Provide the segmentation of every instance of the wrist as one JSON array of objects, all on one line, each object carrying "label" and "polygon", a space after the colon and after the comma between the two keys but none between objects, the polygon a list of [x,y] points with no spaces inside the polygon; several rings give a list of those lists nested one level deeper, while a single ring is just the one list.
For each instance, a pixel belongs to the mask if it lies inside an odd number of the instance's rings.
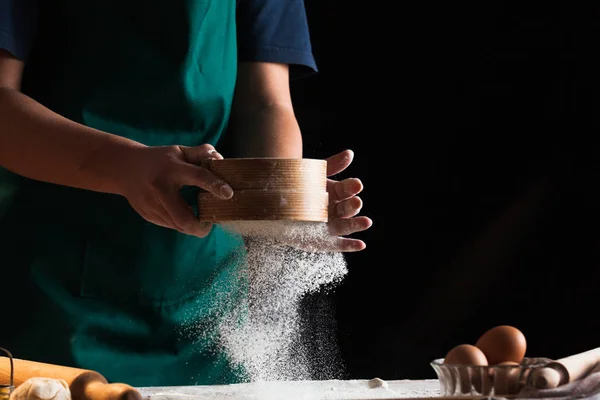
[{"label": "wrist", "polygon": [[130,179],[132,168],[135,162],[136,154],[142,149],[147,147],[141,143],[111,135],[111,139],[91,151],[86,158],[80,168],[90,179],[94,187],[93,190],[100,192],[120,195],[124,195],[126,188],[131,184]]}]

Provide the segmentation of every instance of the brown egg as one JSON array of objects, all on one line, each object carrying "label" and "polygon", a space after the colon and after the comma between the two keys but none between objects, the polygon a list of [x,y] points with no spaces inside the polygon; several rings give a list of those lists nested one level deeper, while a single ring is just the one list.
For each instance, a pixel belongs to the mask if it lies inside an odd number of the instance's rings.
[{"label": "brown egg", "polygon": [[499,364],[503,362],[511,361],[517,363],[521,362],[526,352],[526,340],[524,335],[521,331],[514,327],[506,325],[501,325],[490,329],[483,334],[475,344],[485,355],[488,361],[489,365]]},{"label": "brown egg", "polygon": [[469,344],[461,344],[451,349],[446,355],[443,363],[456,365],[455,371],[457,375],[455,383],[457,392],[466,393],[471,393],[473,389],[478,393],[482,393],[489,385],[489,379],[481,374],[481,370],[471,368],[471,366],[479,366],[483,367],[488,365],[487,359],[482,351],[478,348]]},{"label": "brown egg", "polygon": [[498,368],[492,373],[490,377],[493,384],[495,394],[502,395],[515,395],[520,389],[520,384],[519,379],[521,374],[521,370],[516,363],[509,362],[499,364],[507,367]]},{"label": "brown egg", "polygon": [[461,344],[451,349],[446,355],[444,362],[446,364],[474,365],[479,365],[481,366],[488,365],[488,361],[484,353],[480,349],[475,346],[468,344]]}]

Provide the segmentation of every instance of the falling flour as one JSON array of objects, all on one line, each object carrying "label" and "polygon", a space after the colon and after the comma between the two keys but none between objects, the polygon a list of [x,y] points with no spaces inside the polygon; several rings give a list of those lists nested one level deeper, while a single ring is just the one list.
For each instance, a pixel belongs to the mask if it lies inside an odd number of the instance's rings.
[{"label": "falling flour", "polygon": [[329,251],[329,247],[338,239],[328,233],[327,225],[323,223],[284,221],[236,221],[223,224],[224,229],[242,236],[245,244],[245,257],[239,272],[247,281],[247,296],[240,296],[230,311],[221,316],[217,325],[219,346],[233,364],[244,372],[244,379],[249,382],[266,381],[314,380],[317,373],[311,367],[311,360],[315,357],[327,357],[327,354],[310,354],[301,337],[302,321],[300,314],[300,302],[306,295],[331,288],[341,281],[347,272],[347,266],[342,253]]}]

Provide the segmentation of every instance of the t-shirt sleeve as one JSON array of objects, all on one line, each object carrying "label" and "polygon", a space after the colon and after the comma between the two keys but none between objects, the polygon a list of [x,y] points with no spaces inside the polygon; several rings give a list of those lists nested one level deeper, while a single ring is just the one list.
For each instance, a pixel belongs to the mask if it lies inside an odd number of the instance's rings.
[{"label": "t-shirt sleeve", "polygon": [[240,61],[274,62],[288,64],[290,68],[291,77],[296,78],[312,74],[317,72],[317,66],[313,55],[304,0],[238,0],[237,13],[237,24],[238,56]]},{"label": "t-shirt sleeve", "polygon": [[25,62],[29,54],[32,39],[35,27],[36,10],[36,0],[0,0],[0,49],[7,51]]}]

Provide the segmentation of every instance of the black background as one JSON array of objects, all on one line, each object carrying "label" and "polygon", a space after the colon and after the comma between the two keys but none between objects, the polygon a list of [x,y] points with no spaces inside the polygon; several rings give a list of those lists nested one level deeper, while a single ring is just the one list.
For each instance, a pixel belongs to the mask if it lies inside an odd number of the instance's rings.
[{"label": "black background", "polygon": [[294,83],[293,96],[305,140],[305,156],[326,157],[346,148],[355,150],[355,162],[339,178],[359,176],[365,185],[363,213],[374,220],[371,230],[355,235],[367,241],[367,250],[346,255],[350,272],[335,292],[316,295],[306,300],[305,314],[314,324],[332,314],[345,378],[421,379],[435,377],[429,363],[459,343],[474,343],[483,332],[495,325],[510,324],[522,329],[528,340],[527,356],[559,357],[600,346],[599,315],[600,256],[597,145],[598,127],[600,10],[579,2],[446,2],[421,4],[418,10],[382,6],[386,4],[306,0],[314,52],[320,71],[318,75]]}]

